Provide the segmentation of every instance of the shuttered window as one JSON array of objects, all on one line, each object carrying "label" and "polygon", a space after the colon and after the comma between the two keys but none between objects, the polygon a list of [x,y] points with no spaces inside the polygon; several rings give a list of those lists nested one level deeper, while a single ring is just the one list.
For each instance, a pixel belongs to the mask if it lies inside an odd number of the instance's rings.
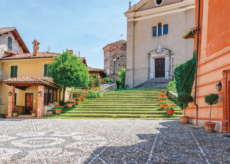
[{"label": "shuttered window", "polygon": [[158,27],[158,34],[159,36],[162,35],[162,24],[159,24]]},{"label": "shuttered window", "polygon": [[48,77],[49,76],[49,72],[48,67],[50,65],[46,64],[44,66],[44,77]]},{"label": "shuttered window", "polygon": [[157,27],[153,27],[153,36],[157,36]]},{"label": "shuttered window", "polygon": [[18,70],[18,66],[11,66],[11,72],[10,77],[13,78],[17,78],[18,75],[17,74]]},{"label": "shuttered window", "polygon": [[164,34],[168,34],[168,25],[164,25],[163,28],[163,32]]}]

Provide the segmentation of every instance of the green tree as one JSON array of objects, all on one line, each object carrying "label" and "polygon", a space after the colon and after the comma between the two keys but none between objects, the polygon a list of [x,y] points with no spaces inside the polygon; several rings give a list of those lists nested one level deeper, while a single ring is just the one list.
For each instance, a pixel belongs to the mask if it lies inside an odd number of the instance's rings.
[{"label": "green tree", "polygon": [[91,76],[89,76],[88,85],[89,88],[93,88],[95,86],[94,83],[94,78]]},{"label": "green tree", "polygon": [[209,122],[211,121],[211,112],[212,106],[213,104],[217,104],[218,103],[219,95],[215,94],[210,94],[206,96],[205,97],[205,101],[209,106],[210,104],[210,109]]},{"label": "green tree", "polygon": [[49,75],[52,79],[53,78],[54,83],[59,84],[59,85],[63,90],[63,102],[65,98],[65,94],[64,94],[67,87],[71,88],[72,87],[79,88],[83,88],[87,87],[88,83],[89,71],[86,65],[82,62],[79,59],[75,54],[71,55],[70,54],[68,50],[64,51],[63,52],[63,53],[58,55],[54,57],[54,61],[50,64],[48,68],[49,70]]},{"label": "green tree", "polygon": [[189,93],[180,93],[177,98],[177,102],[183,104],[183,117],[184,115],[184,111],[185,107],[189,102],[193,102],[193,99]]},{"label": "green tree", "polygon": [[[121,68],[120,72],[117,73],[118,76],[120,81],[119,83],[124,87],[121,88],[124,88],[125,82],[126,73],[126,69],[125,68]],[[120,89],[120,88],[119,87],[119,89]]]}]

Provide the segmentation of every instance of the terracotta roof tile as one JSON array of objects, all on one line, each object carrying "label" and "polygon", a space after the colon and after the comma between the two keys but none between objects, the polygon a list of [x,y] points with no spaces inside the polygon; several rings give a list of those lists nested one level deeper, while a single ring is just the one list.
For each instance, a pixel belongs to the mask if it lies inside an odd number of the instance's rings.
[{"label": "terracotta roof tile", "polygon": [[0,27],[0,31],[4,31],[12,29],[16,29],[13,27],[2,27],[1,29]]},{"label": "terracotta roof tile", "polygon": [[58,85],[49,81],[35,77],[30,76],[28,77],[15,78],[4,80],[3,82],[7,84],[18,83],[40,83],[51,86],[55,87],[59,87]]},{"label": "terracotta roof tile", "polygon": [[104,72],[104,69],[94,68],[88,67],[89,71],[91,71],[94,72],[92,71]]}]

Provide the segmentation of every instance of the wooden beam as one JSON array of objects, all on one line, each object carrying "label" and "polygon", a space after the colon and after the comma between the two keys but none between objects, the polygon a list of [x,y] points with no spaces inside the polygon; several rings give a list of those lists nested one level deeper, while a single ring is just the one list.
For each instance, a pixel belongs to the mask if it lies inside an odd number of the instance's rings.
[{"label": "wooden beam", "polygon": [[20,44],[20,46],[24,46],[26,44]]},{"label": "wooden beam", "polygon": [[14,86],[40,86],[43,84],[35,83],[12,83],[7,85]]},{"label": "wooden beam", "polygon": [[22,39],[19,37],[14,38],[17,40]]}]

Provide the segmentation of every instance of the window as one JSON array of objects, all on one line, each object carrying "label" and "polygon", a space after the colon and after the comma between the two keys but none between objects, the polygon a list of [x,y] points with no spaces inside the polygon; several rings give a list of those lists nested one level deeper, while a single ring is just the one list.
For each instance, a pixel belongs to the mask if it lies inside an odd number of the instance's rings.
[{"label": "window", "polygon": [[8,37],[8,51],[12,51],[12,38],[10,37]]},{"label": "window", "polygon": [[157,27],[153,27],[153,36],[157,36]]},{"label": "window", "polygon": [[17,93],[15,93],[15,104],[14,104],[16,107],[17,103]]},{"label": "window", "polygon": [[162,35],[162,24],[160,24],[162,23],[158,24],[158,34],[159,36]]},{"label": "window", "polygon": [[18,70],[18,66],[11,66],[11,72],[10,77],[13,78],[17,78],[18,75],[17,74]]},{"label": "window", "polygon": [[168,25],[164,25],[163,28],[163,32],[164,34],[168,34]]},{"label": "window", "polygon": [[49,64],[44,64],[44,77],[48,77],[49,76],[49,72],[48,68]]},{"label": "window", "polygon": [[117,62],[115,62],[115,72],[116,74],[118,70],[117,66]]}]

